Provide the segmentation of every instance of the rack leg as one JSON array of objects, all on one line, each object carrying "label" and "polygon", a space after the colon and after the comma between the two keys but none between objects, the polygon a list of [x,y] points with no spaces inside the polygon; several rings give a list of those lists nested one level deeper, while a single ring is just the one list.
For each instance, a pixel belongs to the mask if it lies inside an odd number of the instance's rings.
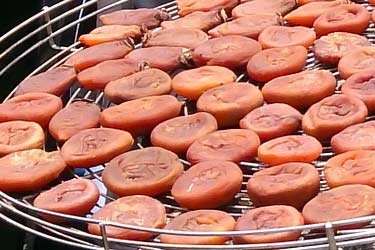
[{"label": "rack leg", "polygon": [[335,234],[334,229],[331,223],[327,222],[325,225],[325,229],[328,240],[329,246],[329,250],[338,250],[338,249],[335,238]]},{"label": "rack leg", "polygon": [[99,224],[102,237],[103,242],[103,246],[105,250],[110,250],[108,241],[107,234],[105,226],[105,224],[101,224],[103,223]]}]

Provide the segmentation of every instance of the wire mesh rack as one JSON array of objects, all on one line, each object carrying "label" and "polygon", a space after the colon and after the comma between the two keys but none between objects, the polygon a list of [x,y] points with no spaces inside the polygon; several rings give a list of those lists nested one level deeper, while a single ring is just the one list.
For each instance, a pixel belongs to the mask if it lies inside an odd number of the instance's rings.
[{"label": "wire mesh rack", "polygon": [[[145,228],[92,219],[92,214],[108,202],[115,200],[116,196],[107,191],[101,179],[101,174],[106,165],[89,168],[79,175],[73,169],[68,169],[52,185],[71,178],[84,178],[92,180],[101,190],[100,198],[96,205],[86,217],[73,216],[43,210],[32,206],[32,201],[42,190],[37,190],[31,193],[23,194],[8,194],[0,191],[0,219],[25,231],[69,246],[79,247],[83,249],[214,249],[326,249],[334,250],[340,248],[351,249],[374,249],[373,244],[375,240],[375,216],[365,217],[336,222],[275,229],[222,232],[192,232]],[[83,27],[90,21],[95,21],[98,14],[108,11],[128,2],[128,0],[120,0],[101,8],[96,8],[98,0],[64,0],[54,5],[43,7],[42,11],[19,25],[0,38],[0,79],[7,79],[7,75],[14,74],[29,57],[33,57],[36,50],[47,49],[51,52],[49,56],[23,75],[16,74],[16,82],[44,71],[52,69],[60,65],[68,58],[82,49],[82,45],[77,41]],[[230,242],[221,246],[203,245],[166,244],[160,242],[158,236],[149,241],[142,242],[138,241],[107,238],[106,231],[107,226],[115,226],[123,228],[152,232],[156,235],[160,234],[214,236],[231,236],[249,234],[259,234],[297,230],[302,231],[301,237],[296,241],[267,244],[248,244],[234,245]],[[253,174],[266,166],[256,161],[250,162],[241,162],[240,166],[244,174],[243,184],[240,192],[236,196],[232,204],[220,208],[237,218],[247,210],[253,208],[252,203],[246,193],[246,183]],[[100,105],[103,109],[108,107],[112,104],[105,98],[102,91],[93,91],[84,89],[77,83],[62,97],[66,106],[78,99],[90,100]],[[322,170],[326,161],[335,154],[328,142],[322,142],[324,147],[320,158],[313,163],[321,174],[321,192],[328,189]],[[169,220],[188,210],[178,206],[170,194],[166,194],[157,198],[166,206]],[[305,68],[310,70],[325,69],[329,70],[334,74],[338,81],[336,93],[340,93],[342,81],[336,68],[328,68],[316,61],[310,50]],[[39,218],[37,214],[44,214],[64,218],[67,222],[63,224],[54,224]],[[355,224],[360,222],[372,222],[367,226],[361,229],[349,230],[335,230],[336,226]],[[157,7],[165,9],[173,19],[178,18],[176,1]],[[90,234],[86,229],[89,223],[100,224],[102,236]],[[182,99],[184,116],[194,112],[194,103]],[[375,40],[375,28],[373,23],[364,34],[373,44]],[[136,147],[141,148],[149,146],[147,138],[137,138]],[[248,81],[246,74],[239,73],[237,81]],[[46,147],[52,149],[57,147],[53,140],[49,138],[50,143]],[[63,38],[69,33],[74,35],[70,42]],[[366,2],[359,2],[370,10],[373,8]],[[190,165],[188,161],[181,159],[187,169]],[[13,96],[15,88],[4,101]],[[30,26],[36,28],[30,31]],[[370,121],[375,117],[368,117]],[[61,22],[69,19],[67,23]],[[86,10],[95,7],[90,11]]]}]

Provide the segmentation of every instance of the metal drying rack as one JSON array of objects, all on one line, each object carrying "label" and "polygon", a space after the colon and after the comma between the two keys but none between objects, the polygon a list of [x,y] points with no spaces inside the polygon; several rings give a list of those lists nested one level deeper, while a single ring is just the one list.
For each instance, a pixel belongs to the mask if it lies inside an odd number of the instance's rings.
[{"label": "metal drying rack", "polygon": [[[375,221],[375,216],[364,217],[355,219],[326,223],[274,229],[224,232],[198,232],[176,231],[161,229],[153,229],[95,220],[90,216],[106,203],[115,200],[115,196],[107,192],[101,180],[101,173],[105,166],[97,166],[86,170],[84,174],[79,176],[73,170],[69,169],[55,183],[71,178],[87,178],[96,183],[101,191],[100,199],[91,212],[85,217],[67,215],[39,209],[32,206],[32,199],[43,190],[25,194],[8,194],[0,191],[0,219],[27,232],[65,245],[93,250],[126,249],[274,249],[295,249],[314,250],[323,249],[336,250],[341,248],[350,249],[374,249],[373,244],[375,240],[375,224],[371,224],[361,229],[335,231],[335,227],[342,225],[356,224],[360,222],[370,222]],[[38,49],[46,48],[52,51],[52,55],[26,75],[22,75],[19,80],[59,66],[69,57],[83,48],[77,40],[81,29],[88,20],[96,20],[97,15],[129,1],[119,0],[102,8],[91,11],[86,10],[96,6],[98,0],[80,0],[78,4],[76,0],[64,0],[50,7],[44,6],[42,11],[18,25],[0,38],[0,79],[14,71]],[[160,242],[157,236],[151,241],[137,241],[108,238],[106,232],[106,226],[111,226],[151,232],[156,234],[191,235],[205,235],[228,236],[280,232],[298,230],[303,232],[299,240],[295,241],[267,244],[249,244],[233,245],[230,241],[225,245],[200,245],[166,244]],[[245,211],[253,207],[251,201],[246,194],[246,183],[253,173],[265,167],[261,162],[241,162],[240,166],[244,173],[243,187],[231,205],[220,208],[237,218]],[[82,88],[76,83],[63,97],[64,103],[68,105],[75,100],[80,99],[90,100],[105,108],[111,104],[105,98],[102,91],[93,91]],[[328,189],[322,172],[325,162],[334,155],[328,142],[323,142],[323,152],[318,160],[313,163],[320,172],[321,180],[321,192]],[[159,197],[168,211],[168,219],[173,218],[187,210],[179,207],[170,194]],[[337,92],[339,93],[342,82],[336,68],[327,68],[316,61],[310,50],[305,68],[310,70],[323,69],[330,70],[338,80]],[[60,225],[56,225],[37,217],[41,213],[63,218],[69,222]],[[167,10],[173,19],[178,18],[176,1],[157,7]],[[74,32],[74,39],[69,45],[62,45],[57,42],[59,36],[63,36],[68,32]],[[102,235],[98,236],[88,233],[86,229],[88,223],[95,223],[100,225]],[[182,99],[184,115],[194,112],[194,104]],[[375,40],[375,29],[373,23],[364,34],[373,44]],[[138,137],[136,145],[140,148],[147,146],[147,140]],[[247,75],[242,73],[238,75],[237,81],[247,81]],[[61,26],[61,21],[69,18],[73,20]],[[361,4],[372,10],[368,3],[361,0]],[[20,33],[30,30],[25,36],[19,37]],[[187,169],[190,164],[186,161],[181,159]],[[15,88],[5,100],[13,96]],[[368,117],[369,121],[375,117]]]}]

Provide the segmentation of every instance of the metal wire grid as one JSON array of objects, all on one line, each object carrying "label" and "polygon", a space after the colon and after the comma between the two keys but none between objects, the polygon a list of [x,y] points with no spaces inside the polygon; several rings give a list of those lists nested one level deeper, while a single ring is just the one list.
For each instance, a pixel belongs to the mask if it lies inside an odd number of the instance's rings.
[{"label": "metal wire grid", "polygon": [[[375,228],[371,225],[363,229],[338,231],[335,237],[333,226],[374,220],[375,216],[324,224],[309,225],[282,229],[252,230],[241,232],[183,232],[155,229],[147,229],[135,226],[127,226],[116,223],[96,221],[90,218],[91,214],[86,218],[59,214],[34,208],[30,203],[39,192],[25,196],[10,196],[0,191],[0,207],[25,219],[33,225],[35,229],[24,225],[10,217],[0,214],[0,218],[28,232],[68,245],[89,249],[107,249],[127,246],[136,249],[164,248],[205,249],[272,249],[276,248],[301,249],[335,249],[339,247],[356,246],[375,242]],[[34,70],[27,77],[58,66],[73,54],[81,49],[79,42],[76,42],[79,32],[79,24],[91,18],[95,18],[97,14],[128,1],[121,0],[84,16],[84,9],[95,4],[97,0],[86,1],[66,12],[51,18],[51,14],[73,0],[65,0],[51,7],[44,7],[43,11],[23,23],[0,38],[0,45],[13,37],[15,33],[40,18],[44,19],[46,23],[13,44],[0,54],[0,62],[4,61],[19,46],[32,37],[46,30],[46,36],[14,58],[0,72],[0,77],[36,49],[46,43],[57,52]],[[291,242],[268,244],[256,244],[212,246],[165,244],[160,243],[157,237],[151,242],[142,242],[126,240],[110,239],[106,236],[105,227],[109,225],[132,229],[147,231],[157,233],[167,233],[181,235],[237,235],[250,233],[257,234],[268,232],[277,232],[293,230],[297,229],[303,231],[302,240]],[[222,208],[233,216],[238,217],[246,210],[252,208],[252,204],[246,193],[246,183],[253,173],[265,167],[262,163],[255,161],[253,162],[244,162],[240,164],[244,172],[243,187],[233,203]],[[101,173],[105,166],[98,166],[87,170],[83,176],[76,175],[73,170],[68,171],[60,181],[66,178],[87,178],[93,180],[102,190],[100,199],[97,205],[92,211],[93,213],[107,202],[114,200],[115,196],[107,193],[101,179]],[[111,104],[104,97],[102,91],[89,91],[75,85],[67,95],[66,105],[79,98],[93,101],[103,107],[107,107]],[[324,150],[319,159],[314,163],[321,175],[321,191],[329,189],[322,173],[323,167],[327,159],[334,155],[329,143],[324,143]],[[180,208],[171,195],[167,194],[159,198],[168,210],[168,219],[173,218],[187,210]],[[66,48],[55,43],[54,38],[75,27],[75,42]],[[37,217],[35,213],[44,213],[68,219],[70,223],[62,225],[55,225]],[[58,21],[79,11],[79,18],[63,27],[53,31],[52,26]],[[99,223],[102,229],[102,236],[98,236],[87,233],[85,229],[87,223]],[[314,60],[313,54],[310,51],[305,69],[317,70],[325,67]],[[167,10],[171,15],[173,19],[178,18],[176,2],[172,2],[159,7]],[[374,27],[372,24],[364,35],[373,43],[375,39]],[[338,78],[337,93],[339,93],[342,82],[340,79],[336,68],[327,68]],[[184,115],[194,112],[189,102],[184,101]],[[137,146],[141,148],[148,145],[138,137]],[[246,75],[240,74],[237,81],[246,81]],[[311,229],[323,229],[323,233],[312,233]],[[360,2],[370,10],[373,9],[365,2]],[[187,168],[190,164],[182,159],[181,160]],[[14,91],[7,97],[9,98],[13,95]]]}]

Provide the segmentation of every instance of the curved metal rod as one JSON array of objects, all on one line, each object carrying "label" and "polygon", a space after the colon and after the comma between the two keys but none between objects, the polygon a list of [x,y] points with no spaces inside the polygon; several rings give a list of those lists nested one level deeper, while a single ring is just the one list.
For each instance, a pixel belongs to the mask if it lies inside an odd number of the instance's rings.
[{"label": "curved metal rod", "polygon": [[82,18],[72,22],[59,29],[43,39],[38,41],[38,42],[29,48],[8,64],[0,71],[0,76],[2,75],[10,68],[34,50],[39,47],[46,42],[51,38],[55,37],[60,34],[73,27],[78,23],[79,23],[88,19],[98,14],[119,4],[124,3],[130,1],[128,0],[119,0],[119,1],[112,4],[106,6],[85,16]]},{"label": "curved metal rod", "polygon": [[[43,10],[38,13],[27,19],[0,37],[0,43],[4,42],[4,41],[24,27],[34,21],[46,14],[47,10]],[[66,4],[75,0],[64,0],[62,1],[57,3],[50,7],[48,11],[53,11]]]}]

